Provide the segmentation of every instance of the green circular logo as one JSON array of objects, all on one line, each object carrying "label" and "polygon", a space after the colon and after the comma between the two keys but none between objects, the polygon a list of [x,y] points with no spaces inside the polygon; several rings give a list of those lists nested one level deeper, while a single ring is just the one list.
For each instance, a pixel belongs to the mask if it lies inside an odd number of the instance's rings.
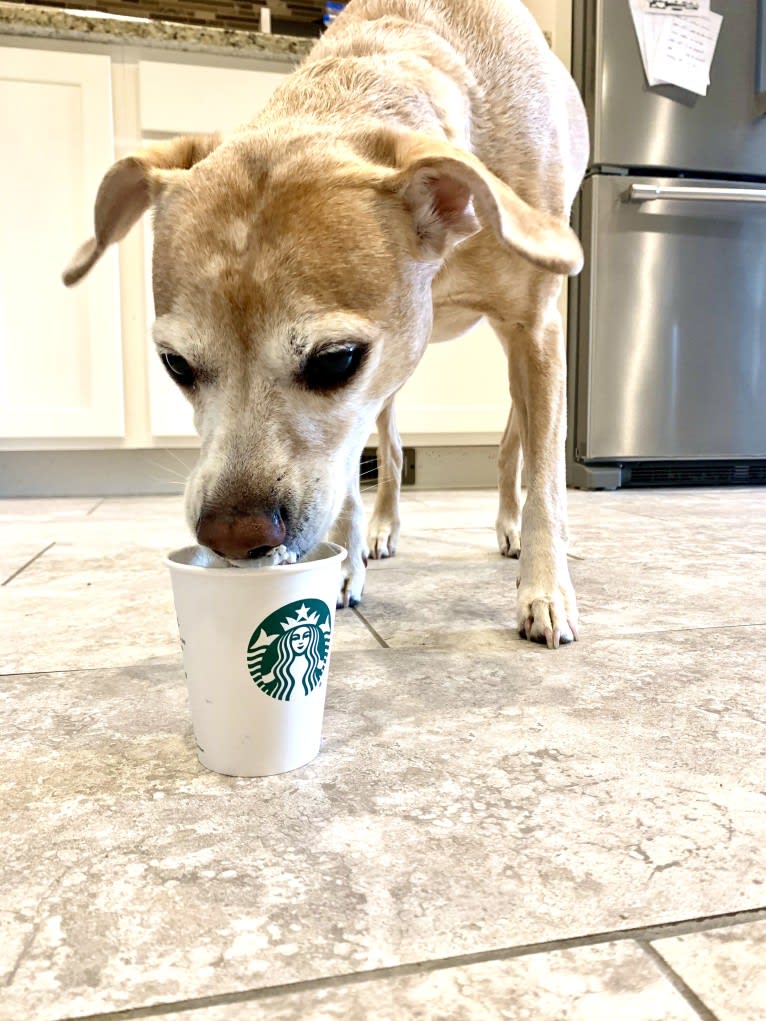
[{"label": "green circular logo", "polygon": [[314,599],[305,599],[287,604],[268,616],[253,632],[247,648],[247,663],[250,674],[259,689],[274,699],[288,701],[298,692],[307,695],[321,684],[328,659],[331,630],[331,614],[326,602]]}]

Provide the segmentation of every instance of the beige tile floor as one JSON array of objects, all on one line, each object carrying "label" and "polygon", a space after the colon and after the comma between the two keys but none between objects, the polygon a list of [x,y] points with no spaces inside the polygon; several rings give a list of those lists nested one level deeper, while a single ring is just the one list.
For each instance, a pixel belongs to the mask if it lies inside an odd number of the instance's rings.
[{"label": "beige tile floor", "polygon": [[263,780],[231,779],[206,772],[195,759],[170,589],[160,555],[187,539],[177,498],[0,502],[0,791],[3,849],[0,859],[0,1019],[160,1018],[182,1021],[365,1019],[504,1019],[538,1021],[755,1021],[764,1017],[766,997],[766,489],[570,494],[571,568],[581,608],[581,641],[554,653],[522,641],[510,626],[517,566],[494,553],[493,493],[408,493],[399,556],[372,566],[362,607],[339,615],[328,694],[323,752],[304,770]]}]

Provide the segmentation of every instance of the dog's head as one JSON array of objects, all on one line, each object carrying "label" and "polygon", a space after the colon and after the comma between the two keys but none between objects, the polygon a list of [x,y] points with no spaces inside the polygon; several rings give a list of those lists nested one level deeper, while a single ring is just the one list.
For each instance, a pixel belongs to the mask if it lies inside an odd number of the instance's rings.
[{"label": "dog's head", "polygon": [[169,374],[192,403],[202,454],[186,488],[187,517],[201,542],[229,556],[256,555],[283,543],[300,555],[314,545],[332,524],[359,465],[359,454],[383,404],[411,375],[428,341],[432,322],[431,281],[454,245],[485,227],[493,230],[502,244],[556,274],[577,271],[583,259],[579,243],[566,224],[530,208],[470,154],[426,137],[392,133],[350,141],[321,136],[281,137],[275,132],[247,132],[222,141],[215,136],[181,138],[146,149],[117,162],[104,177],[95,205],[95,237],[78,250],[63,275],[68,285],[83,277],[108,245],[122,238],[147,208],[154,206],[153,286],[156,315],[153,340]]}]

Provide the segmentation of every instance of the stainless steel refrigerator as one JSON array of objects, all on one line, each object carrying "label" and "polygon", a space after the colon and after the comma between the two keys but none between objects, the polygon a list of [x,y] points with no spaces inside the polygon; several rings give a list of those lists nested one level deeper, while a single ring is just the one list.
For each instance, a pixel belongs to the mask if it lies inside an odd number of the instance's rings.
[{"label": "stainless steel refrigerator", "polygon": [[591,131],[591,165],[574,213],[574,223],[585,247],[584,273],[570,282],[568,479],[580,488],[615,488],[628,485],[766,483],[766,119],[763,115],[766,86],[766,0],[712,0],[711,8],[724,16],[705,98],[671,86],[648,88],[627,0],[573,0],[573,71],[587,107]]}]

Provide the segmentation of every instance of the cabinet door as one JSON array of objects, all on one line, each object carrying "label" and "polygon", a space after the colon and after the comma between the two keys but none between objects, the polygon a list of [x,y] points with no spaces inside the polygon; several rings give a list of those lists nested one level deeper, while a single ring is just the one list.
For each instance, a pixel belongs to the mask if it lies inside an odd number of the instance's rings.
[{"label": "cabinet door", "polygon": [[0,437],[16,439],[122,437],[124,429],[122,367],[116,252],[108,252],[86,280],[70,291],[61,283],[61,272],[77,246],[93,234],[93,203],[102,175],[113,159],[113,142],[110,61],[108,57],[0,46],[0,129],[5,157],[0,163],[0,221],[4,237],[0,250]]},{"label": "cabinet door", "polygon": [[[142,61],[139,68],[141,129],[147,141],[182,133],[231,129],[251,119],[292,69],[292,65],[263,64],[255,68],[238,68],[175,64],[157,61]],[[144,219],[145,288],[148,329],[151,432],[155,438],[186,438],[196,436],[190,404],[168,377],[156,355],[150,331],[154,316],[151,285],[151,218]]]}]

